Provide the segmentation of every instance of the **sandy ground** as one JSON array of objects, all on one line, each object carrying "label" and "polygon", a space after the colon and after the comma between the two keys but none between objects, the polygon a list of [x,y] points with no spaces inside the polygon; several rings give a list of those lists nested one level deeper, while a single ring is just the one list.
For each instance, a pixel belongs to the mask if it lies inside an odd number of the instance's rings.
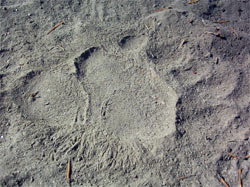
[{"label": "sandy ground", "polygon": [[[49,0],[1,0],[0,9],[0,147],[0,185],[4,187],[27,186],[35,187],[92,186],[156,187],[160,186],[173,187],[219,187],[224,186],[222,179],[230,186],[239,186],[239,175],[244,186],[250,186],[250,112],[250,11],[250,2],[246,0],[200,0],[192,3],[185,0],[136,0]],[[66,180],[67,163],[71,160],[70,182]],[[51,28],[63,22],[57,28],[48,34]]]}]

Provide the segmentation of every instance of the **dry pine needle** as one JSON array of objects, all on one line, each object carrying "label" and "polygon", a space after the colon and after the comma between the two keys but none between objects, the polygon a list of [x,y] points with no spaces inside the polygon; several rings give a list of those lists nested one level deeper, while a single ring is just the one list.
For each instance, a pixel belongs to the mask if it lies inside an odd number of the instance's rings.
[{"label": "dry pine needle", "polygon": [[229,186],[223,178],[221,177],[220,179],[223,184],[227,187],[229,187]]},{"label": "dry pine needle", "polygon": [[67,166],[67,181],[70,182],[71,176],[71,160],[69,160]]},{"label": "dry pine needle", "polygon": [[57,24],[49,30],[47,34],[49,34],[53,31],[60,26],[64,24],[64,22],[62,22]]}]

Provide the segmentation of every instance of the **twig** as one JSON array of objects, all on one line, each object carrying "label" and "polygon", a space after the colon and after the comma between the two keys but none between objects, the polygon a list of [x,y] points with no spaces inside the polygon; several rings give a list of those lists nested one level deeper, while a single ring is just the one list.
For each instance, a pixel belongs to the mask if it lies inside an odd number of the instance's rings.
[{"label": "twig", "polygon": [[222,177],[220,179],[223,184],[227,187],[230,187]]},{"label": "twig", "polygon": [[64,22],[62,22],[55,25],[55,26],[48,31],[47,35],[51,33],[53,31],[60,26],[64,24]]},{"label": "twig", "polygon": [[250,155],[248,155],[245,157],[246,159],[250,158]]},{"label": "twig", "polygon": [[242,178],[241,177],[242,171],[241,167],[238,171],[239,177],[239,181],[240,187],[244,187],[242,185]]}]

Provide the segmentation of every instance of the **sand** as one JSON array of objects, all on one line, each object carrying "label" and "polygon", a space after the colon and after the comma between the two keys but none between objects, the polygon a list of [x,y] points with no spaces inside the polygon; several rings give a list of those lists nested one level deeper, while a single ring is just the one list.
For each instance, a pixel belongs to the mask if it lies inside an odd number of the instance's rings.
[{"label": "sand", "polygon": [[[92,186],[115,187],[161,187],[219,187],[224,186],[222,179],[230,186],[239,186],[239,168],[243,186],[250,186],[250,112],[250,22],[250,4],[248,0],[230,1],[226,0],[193,2],[182,0],[155,1],[109,0],[63,0],[59,1],[1,0],[0,5],[0,143],[0,186],[7,187],[21,186],[30,187]],[[70,177],[67,182],[67,166],[69,159],[72,163]],[[60,24],[56,29],[48,33],[56,24]]]}]

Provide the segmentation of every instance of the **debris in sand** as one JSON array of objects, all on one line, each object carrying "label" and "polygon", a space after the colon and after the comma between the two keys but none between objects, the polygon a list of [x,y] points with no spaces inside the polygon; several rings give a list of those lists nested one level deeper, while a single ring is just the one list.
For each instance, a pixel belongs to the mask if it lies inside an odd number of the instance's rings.
[{"label": "debris in sand", "polygon": [[[242,168],[238,169],[238,179],[240,186],[241,187],[243,187],[241,175],[242,173],[242,169],[240,169]],[[238,160],[239,159],[243,159],[239,157],[230,153],[227,154],[229,155],[233,158]],[[225,186],[229,187],[229,186],[221,176],[221,181]],[[246,159],[250,157],[250,155],[248,155],[244,158]]]},{"label": "debris in sand", "polygon": [[168,8],[163,8],[155,10],[155,12],[163,12],[161,11],[172,9],[172,7],[166,7]]},{"label": "debris in sand", "polygon": [[228,155],[235,159],[238,159],[239,157],[235,155],[231,154],[233,153],[228,153]]},{"label": "debris in sand", "polygon": [[199,2],[199,0],[192,0],[187,3],[189,4],[193,4]]},{"label": "debris in sand", "polygon": [[30,94],[30,101],[32,101],[32,102],[36,100],[38,97],[39,99],[38,93],[39,95],[39,91],[37,91],[35,92]]},{"label": "debris in sand", "polygon": [[69,160],[67,166],[67,180],[70,184],[71,180],[71,160]]},{"label": "debris in sand", "polygon": [[227,187],[229,187],[229,186],[224,179],[224,178],[221,177],[220,179],[223,184]]},{"label": "debris in sand", "polygon": [[233,33],[235,36],[236,37],[238,37],[238,34],[235,29],[234,29],[230,26],[229,28]]},{"label": "debris in sand", "polygon": [[241,176],[242,170],[241,167],[238,171],[239,177],[239,181],[240,187],[242,187],[242,181]]},{"label": "debris in sand", "polygon": [[60,26],[64,24],[64,22],[62,22],[55,25],[55,26],[48,31],[47,35],[51,33],[53,31]]},{"label": "debris in sand", "polygon": [[231,21],[228,20],[217,20],[212,23],[227,23]]},{"label": "debris in sand", "polygon": [[179,49],[181,49],[184,44],[187,43],[187,40],[183,39],[180,44],[178,48]]},{"label": "debris in sand", "polygon": [[248,155],[244,157],[240,157],[236,155],[231,154],[233,153],[228,153],[228,155],[237,160],[240,159],[242,160],[250,158],[250,155]]},{"label": "debris in sand", "polygon": [[207,31],[206,34],[211,34],[222,39],[225,39],[225,36],[222,35],[221,32],[217,32],[217,33]]},{"label": "debris in sand", "polygon": [[178,177],[177,180],[182,180],[187,179],[196,175],[188,175],[190,176],[186,176]]}]

